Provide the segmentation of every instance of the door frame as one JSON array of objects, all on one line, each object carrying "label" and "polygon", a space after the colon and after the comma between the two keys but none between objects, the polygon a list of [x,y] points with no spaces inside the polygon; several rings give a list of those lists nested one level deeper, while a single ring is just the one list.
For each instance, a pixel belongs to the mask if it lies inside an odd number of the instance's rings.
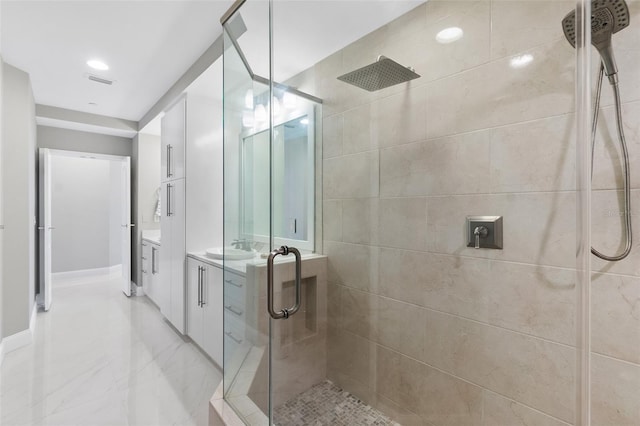
[{"label": "door frame", "polygon": [[128,234],[123,234],[123,249],[122,256],[123,260],[122,269],[122,289],[124,294],[130,297],[132,288],[131,275],[132,260],[131,255],[131,228],[136,225],[131,221],[131,157],[87,152],[42,148],[38,148],[38,155],[39,159],[38,194],[39,204],[38,208],[39,256],[39,289],[37,297],[37,302],[45,311],[49,311],[52,301],[51,244],[52,237],[51,232],[53,228],[50,223],[51,217],[51,166],[50,162],[53,157],[69,157],[104,160],[122,163],[126,176],[120,181],[123,185],[123,214],[129,217],[128,223],[121,225],[127,228]]}]

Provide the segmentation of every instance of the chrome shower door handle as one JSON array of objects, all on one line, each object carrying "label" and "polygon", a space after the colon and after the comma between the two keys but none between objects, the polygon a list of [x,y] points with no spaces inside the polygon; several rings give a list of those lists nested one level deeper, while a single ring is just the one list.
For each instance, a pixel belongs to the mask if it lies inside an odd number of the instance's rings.
[{"label": "chrome shower door handle", "polygon": [[[278,249],[274,249],[269,255],[267,262],[267,283],[268,287],[267,292],[267,306],[270,316],[274,319],[286,319],[297,312],[299,310],[301,303],[301,256],[299,250],[293,247],[282,246]],[[274,293],[274,281],[273,276],[274,268],[273,266],[275,257],[279,255],[286,256],[291,253],[293,253],[295,257],[296,270],[295,277],[295,305],[289,308],[284,308],[277,312],[275,310],[273,305]]]}]

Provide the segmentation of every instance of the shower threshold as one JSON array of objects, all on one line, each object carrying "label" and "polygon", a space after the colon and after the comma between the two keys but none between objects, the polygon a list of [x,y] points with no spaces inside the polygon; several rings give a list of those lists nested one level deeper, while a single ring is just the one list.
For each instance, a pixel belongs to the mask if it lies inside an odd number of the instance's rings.
[{"label": "shower threshold", "polygon": [[275,408],[273,413],[274,423],[279,426],[304,425],[322,426],[326,425],[345,426],[366,426],[370,425],[391,426],[400,426],[399,423],[393,421],[372,407],[367,405],[354,396],[338,387],[331,382],[327,380],[315,385],[298,395]]}]

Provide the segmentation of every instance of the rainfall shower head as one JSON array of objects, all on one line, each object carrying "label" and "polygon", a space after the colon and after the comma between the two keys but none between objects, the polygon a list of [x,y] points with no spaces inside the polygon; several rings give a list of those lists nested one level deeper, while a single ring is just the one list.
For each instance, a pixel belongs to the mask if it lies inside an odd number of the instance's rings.
[{"label": "rainfall shower head", "polygon": [[[592,0],[591,7],[591,30],[592,44],[597,49],[601,56],[605,72],[612,84],[617,83],[617,68],[614,57],[611,40],[612,34],[616,33],[629,25],[630,21],[630,17],[628,7],[624,0]],[[574,48],[576,44],[576,26],[575,11],[572,11],[563,19],[562,24],[565,35],[567,39]]]},{"label": "rainfall shower head", "polygon": [[372,64],[363,67],[338,77],[338,79],[371,92],[383,89],[387,87],[406,82],[421,77],[412,69],[404,66],[384,56],[379,56],[377,61]]}]

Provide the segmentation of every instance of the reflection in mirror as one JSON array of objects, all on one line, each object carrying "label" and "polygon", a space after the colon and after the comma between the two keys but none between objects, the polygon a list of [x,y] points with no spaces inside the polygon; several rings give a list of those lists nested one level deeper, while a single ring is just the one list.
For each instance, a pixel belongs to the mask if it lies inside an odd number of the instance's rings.
[{"label": "reflection in mirror", "polygon": [[[244,136],[242,140],[241,189],[242,234],[244,238],[255,241],[269,243],[269,219],[273,217],[273,233],[275,245],[288,244],[294,240],[296,246],[313,252],[314,216],[314,143],[313,119],[311,114],[306,114],[285,122],[274,127],[271,157],[271,177],[269,163],[263,159],[269,158],[270,142],[269,131],[265,130]],[[268,198],[270,184],[272,178],[273,192],[270,207]],[[271,208],[272,214],[267,214]]]}]

